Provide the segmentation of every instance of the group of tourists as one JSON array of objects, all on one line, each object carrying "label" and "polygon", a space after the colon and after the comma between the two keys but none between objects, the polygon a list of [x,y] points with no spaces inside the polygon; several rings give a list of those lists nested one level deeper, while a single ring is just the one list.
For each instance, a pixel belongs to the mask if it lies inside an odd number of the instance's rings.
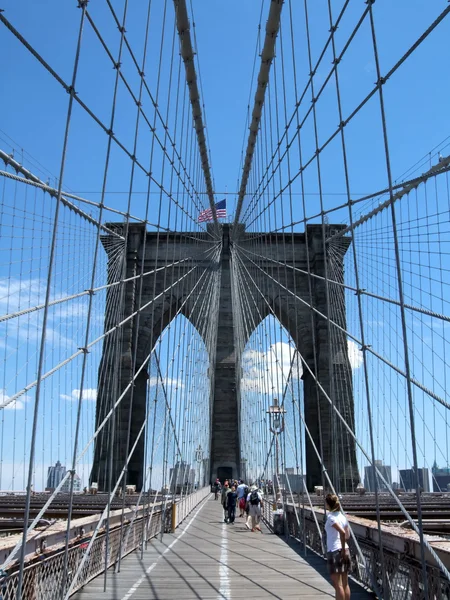
[{"label": "group of tourists", "polygon": [[239,518],[245,518],[245,527],[253,532],[261,531],[260,525],[261,515],[262,495],[255,484],[249,487],[243,480],[225,480],[222,487],[219,478],[213,485],[216,501],[220,492],[221,503],[224,511],[224,522],[228,524],[234,524],[236,517],[236,510],[239,509]]},{"label": "group of tourists", "polygon": [[[342,512],[338,496],[329,493],[326,497],[326,505],[328,513],[325,528],[327,543],[327,562],[329,571],[335,591],[335,600],[350,600],[350,589],[348,581],[348,574],[351,568],[350,552],[347,541],[350,537],[350,532],[348,520]],[[236,510],[240,509],[238,518],[244,518],[246,527],[253,532],[261,531],[260,525],[261,515],[262,495],[256,485],[248,486],[243,480],[225,480],[223,486],[218,478],[213,485],[216,501],[219,497],[224,511],[224,523],[233,524],[236,518]]]}]

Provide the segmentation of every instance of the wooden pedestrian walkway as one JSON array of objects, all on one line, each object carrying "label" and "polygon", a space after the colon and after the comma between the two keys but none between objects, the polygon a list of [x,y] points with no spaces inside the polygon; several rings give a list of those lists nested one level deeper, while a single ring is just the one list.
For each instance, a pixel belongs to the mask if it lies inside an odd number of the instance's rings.
[{"label": "wooden pedestrian walkway", "polygon": [[[247,530],[242,519],[237,518],[235,524],[225,525],[220,502],[209,499],[200,505],[175,533],[165,535],[162,541],[154,540],[149,544],[142,560],[138,551],[123,559],[120,573],[108,572],[107,591],[103,592],[104,579],[101,575],[72,597],[76,600],[211,600],[230,600],[246,598],[290,600],[296,599],[307,600],[322,598],[334,599],[334,593],[325,569],[323,560],[313,555],[306,560],[300,555],[300,546],[290,545],[281,538],[264,529],[262,534]],[[352,591],[352,600],[363,600],[374,597],[354,584]]]}]

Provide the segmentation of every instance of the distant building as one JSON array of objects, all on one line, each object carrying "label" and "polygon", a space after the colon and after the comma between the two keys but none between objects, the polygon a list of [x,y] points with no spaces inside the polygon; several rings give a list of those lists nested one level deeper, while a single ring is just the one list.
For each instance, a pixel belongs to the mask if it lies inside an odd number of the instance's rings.
[{"label": "distant building", "polygon": [[[82,484],[81,479],[75,472],[73,486],[73,491],[76,492],[80,492],[82,489]],[[70,476],[64,483],[62,487],[61,488],[61,492],[70,493],[70,489],[71,481]]]},{"label": "distant building", "polygon": [[192,486],[193,485],[196,483],[196,469],[192,468],[189,471],[189,473],[188,484]]},{"label": "distant building", "polygon": [[435,460],[432,467],[433,492],[446,492],[448,488],[447,487],[450,482],[450,467],[439,468]]},{"label": "distant building", "polygon": [[375,470],[376,467],[388,484],[391,485],[392,481],[391,474],[391,466],[386,465],[385,466],[381,460],[375,460],[375,464],[373,467],[372,465],[365,467],[365,471],[364,486],[367,491],[371,492],[375,492],[375,474],[377,475],[378,487],[378,491],[389,491],[382,479],[378,475]]},{"label": "distant building", "polygon": [[294,468],[286,468],[285,473],[278,473],[278,480],[274,474],[273,479],[276,488],[279,481],[279,483],[282,489],[283,487],[288,494],[291,490],[294,493],[300,493],[304,491],[304,477],[300,474],[296,474]]},{"label": "distant building", "polygon": [[[400,478],[400,488],[406,491],[416,491],[416,479],[415,472],[414,468],[409,469],[399,470]],[[418,468],[419,487],[425,492],[430,492],[429,476],[429,472],[428,468]]]},{"label": "distant building", "polygon": [[59,484],[62,480],[66,474],[66,467],[62,465],[58,460],[55,465],[48,467],[47,484],[47,489],[55,489]]},{"label": "distant building", "polygon": [[209,477],[209,458],[203,458],[202,462],[203,466],[200,485],[202,487],[207,485],[207,481]]},{"label": "distant building", "polygon": [[170,493],[176,493],[178,487],[185,486],[186,484],[190,484],[190,480],[192,476],[191,472],[194,471],[194,480],[195,478],[195,470],[191,469],[191,465],[182,461],[176,463],[174,467],[170,469],[169,475],[170,487]]},{"label": "distant building", "polygon": [[[55,465],[48,467],[47,483],[46,488],[48,490],[54,490],[60,483],[67,473],[67,468],[63,465],[61,465],[60,461],[57,461]],[[74,486],[73,488],[74,492],[79,492],[82,488],[82,483],[80,478],[75,472],[74,479]],[[70,482],[71,480],[69,476],[62,486],[60,491],[64,493],[70,493]]]}]

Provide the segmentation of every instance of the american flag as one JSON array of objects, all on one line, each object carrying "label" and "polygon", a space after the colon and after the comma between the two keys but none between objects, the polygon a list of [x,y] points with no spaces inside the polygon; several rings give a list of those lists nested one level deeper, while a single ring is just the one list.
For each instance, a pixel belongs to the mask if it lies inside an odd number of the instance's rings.
[{"label": "american flag", "polygon": [[[227,218],[226,207],[226,199],[223,199],[215,204],[217,218]],[[213,215],[212,210],[213,209],[209,208],[199,213],[198,222],[213,221]]]}]

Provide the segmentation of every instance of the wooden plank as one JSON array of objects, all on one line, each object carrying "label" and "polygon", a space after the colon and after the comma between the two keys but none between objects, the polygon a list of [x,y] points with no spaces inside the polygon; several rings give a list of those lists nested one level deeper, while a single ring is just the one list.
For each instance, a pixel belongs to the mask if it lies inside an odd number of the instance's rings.
[{"label": "wooden plank", "polygon": [[[244,519],[237,518],[235,524],[224,524],[220,503],[210,498],[173,534],[166,534],[162,541],[154,540],[149,544],[142,561],[137,551],[122,560],[120,573],[108,572],[107,591],[103,593],[103,576],[99,577],[72,597],[76,600],[180,600],[239,599],[251,596],[260,599],[292,600],[299,597],[303,600],[314,600],[320,598],[334,598],[334,592],[327,574],[324,561],[312,554],[306,559],[299,554],[300,546],[289,544],[263,527],[263,533],[253,533],[246,529]],[[363,600],[374,597],[352,583],[352,600]]]}]

